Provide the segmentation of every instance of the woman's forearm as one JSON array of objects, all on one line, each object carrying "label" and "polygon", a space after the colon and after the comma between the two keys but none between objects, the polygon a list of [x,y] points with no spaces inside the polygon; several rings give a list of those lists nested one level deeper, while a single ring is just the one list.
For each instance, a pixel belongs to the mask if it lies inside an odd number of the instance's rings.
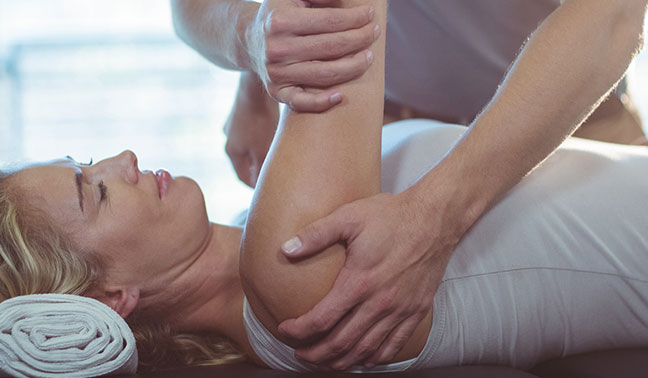
[{"label": "woman's forearm", "polygon": [[250,60],[245,42],[245,31],[256,15],[259,4],[251,1],[233,0],[170,0],[173,13],[173,21],[176,32],[182,40],[216,65],[229,69],[244,70],[250,70]]},{"label": "woman's forearm", "polygon": [[[289,262],[280,251],[281,243],[305,225],[328,214],[343,204],[378,193],[380,189],[380,152],[384,79],[384,35],[371,48],[376,58],[368,73],[356,80],[343,85],[346,97],[343,103],[322,114],[295,113],[287,109],[282,117],[278,131],[262,171],[252,204],[242,246],[241,273],[250,302],[265,307],[276,323],[286,318],[298,315],[308,310],[327,293],[344,261],[344,247],[337,245],[313,258],[294,263]],[[380,0],[344,0],[342,6],[350,6],[368,3],[376,7],[376,20],[380,19],[383,27],[386,17],[386,3]]]},{"label": "woman's forearm", "polygon": [[570,0],[564,3],[543,23],[530,39],[507,75],[502,85],[491,102],[474,122],[470,130],[440,164],[417,184],[416,188],[422,198],[443,198],[442,202],[447,204],[447,211],[457,213],[447,219],[458,219],[454,226],[459,237],[480,216],[525,175],[549,155],[596,107],[623,75],[641,43],[643,20],[647,1]]}]

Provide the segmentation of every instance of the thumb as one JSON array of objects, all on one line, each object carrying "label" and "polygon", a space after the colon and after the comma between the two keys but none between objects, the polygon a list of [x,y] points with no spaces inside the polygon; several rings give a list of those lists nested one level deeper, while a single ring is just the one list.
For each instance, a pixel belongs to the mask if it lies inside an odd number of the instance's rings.
[{"label": "thumb", "polygon": [[344,221],[340,216],[341,212],[337,211],[326,217],[314,222],[300,230],[294,237],[284,243],[281,248],[286,256],[292,258],[301,258],[310,256],[318,253],[339,241],[347,239]]}]

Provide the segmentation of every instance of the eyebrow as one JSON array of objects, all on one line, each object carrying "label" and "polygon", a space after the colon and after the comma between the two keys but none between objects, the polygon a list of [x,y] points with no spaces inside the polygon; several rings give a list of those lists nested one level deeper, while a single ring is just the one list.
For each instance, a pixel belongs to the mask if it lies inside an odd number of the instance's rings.
[{"label": "eyebrow", "polygon": [[79,200],[79,205],[82,212],[83,213],[84,212],[84,208],[83,204],[84,200],[82,188],[82,173],[81,171],[77,171],[75,176],[76,180],[76,184]]}]

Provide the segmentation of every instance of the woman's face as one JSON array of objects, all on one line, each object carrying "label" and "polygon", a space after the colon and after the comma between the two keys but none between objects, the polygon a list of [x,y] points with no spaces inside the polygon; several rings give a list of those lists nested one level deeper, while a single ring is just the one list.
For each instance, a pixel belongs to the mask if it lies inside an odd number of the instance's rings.
[{"label": "woman's face", "polygon": [[180,267],[207,243],[210,229],[202,193],[194,181],[185,177],[172,178],[166,171],[139,171],[136,155],[128,150],[120,154],[91,166],[76,163],[69,159],[31,166],[16,173],[14,181],[34,204],[48,213],[59,226],[70,235],[80,250],[98,254],[107,263],[107,279],[122,284],[136,284],[157,277]]}]

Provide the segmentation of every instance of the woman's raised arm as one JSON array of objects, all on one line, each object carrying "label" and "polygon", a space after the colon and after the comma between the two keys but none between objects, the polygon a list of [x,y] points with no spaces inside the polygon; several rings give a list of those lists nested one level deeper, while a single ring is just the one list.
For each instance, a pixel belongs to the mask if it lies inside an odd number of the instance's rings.
[{"label": "woman's raised arm", "polygon": [[[383,33],[373,45],[366,59],[375,60],[365,75],[342,86],[345,96],[343,103],[323,114],[296,113],[286,108],[259,180],[250,211],[241,247],[241,275],[247,297],[257,316],[272,333],[279,337],[277,326],[282,320],[303,314],[324,297],[331,287],[345,259],[345,246],[336,245],[312,258],[290,262],[280,250],[282,243],[302,227],[328,214],[343,204],[378,193],[380,189],[380,156],[384,87],[384,61],[385,39]],[[375,19],[385,31],[386,0],[341,0],[341,6],[346,7],[368,4],[375,8]]]}]

